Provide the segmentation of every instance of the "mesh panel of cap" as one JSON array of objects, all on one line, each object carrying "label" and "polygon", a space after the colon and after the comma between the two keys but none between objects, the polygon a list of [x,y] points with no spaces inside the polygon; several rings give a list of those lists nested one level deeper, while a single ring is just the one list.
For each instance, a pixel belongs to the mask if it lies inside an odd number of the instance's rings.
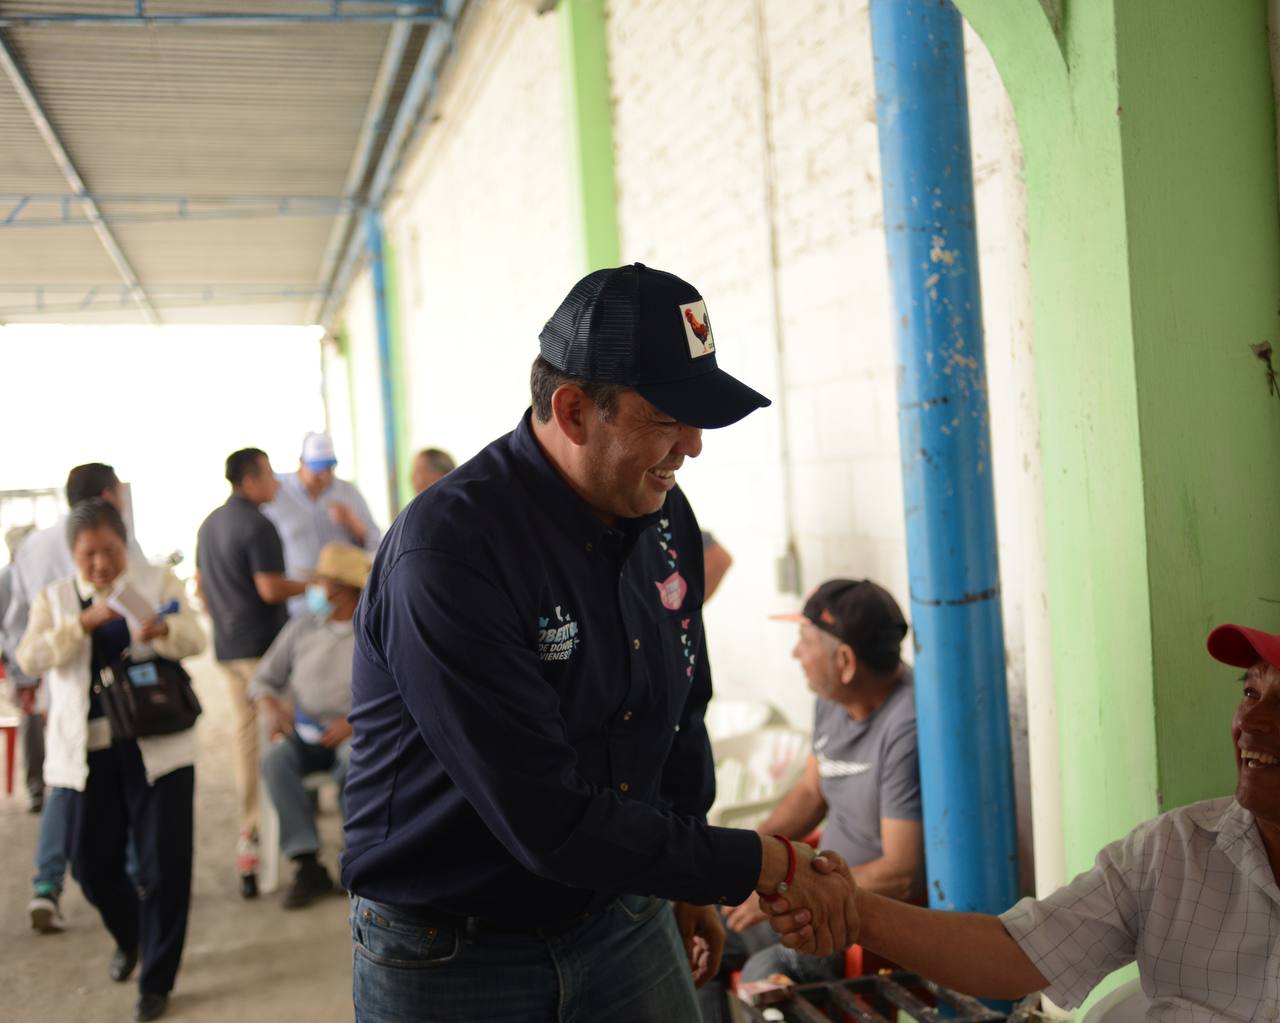
[{"label": "mesh panel of cap", "polygon": [[592,381],[620,383],[630,383],[638,307],[638,275],[633,265],[620,268],[597,271],[578,282],[547,323],[540,336],[541,352],[544,358],[563,372]]}]

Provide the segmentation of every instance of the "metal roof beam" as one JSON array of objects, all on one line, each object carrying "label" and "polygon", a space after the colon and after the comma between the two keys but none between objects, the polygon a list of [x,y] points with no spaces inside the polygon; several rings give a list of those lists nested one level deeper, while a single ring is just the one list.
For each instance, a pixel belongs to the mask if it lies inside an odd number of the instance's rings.
[{"label": "metal roof beam", "polygon": [[[132,307],[133,297],[127,286],[91,285],[7,285],[0,288],[0,294],[29,297],[25,302],[10,304],[0,301],[0,323],[8,318],[62,313],[115,312]],[[162,307],[184,309],[197,307],[255,305],[308,301],[322,294],[320,289],[302,285],[246,285],[178,285],[152,290],[152,296]]]},{"label": "metal roof beam", "polygon": [[[380,128],[385,119],[388,100],[402,62],[411,32],[410,25],[396,25],[390,33],[358,138],[356,148],[343,189],[343,195],[354,204],[358,198],[357,193],[367,174]],[[340,215],[333,226],[322,259],[318,280],[323,288],[332,282],[345,241],[351,229],[351,209]],[[320,302],[316,302],[308,311],[308,321],[318,317]]]},{"label": "metal roof beam", "polygon": [[215,10],[177,14],[149,14],[146,0],[136,0],[134,14],[53,12],[0,15],[0,28],[35,26],[92,26],[141,27],[164,26],[199,27],[247,27],[328,23],[428,24],[441,19],[441,0],[402,0],[394,4],[385,0],[332,0],[327,4],[314,4],[318,9],[311,12],[276,12]]},{"label": "metal roof beam", "polygon": [[[50,193],[0,193],[0,210],[13,204],[7,213],[0,215],[0,229],[85,226],[91,222],[79,212],[78,206],[85,199],[94,201],[105,224],[121,224],[337,216],[349,213],[358,205],[353,201],[338,197],[294,195],[266,196],[233,196],[94,194],[78,196]],[[115,208],[121,206],[126,210],[118,212]]]},{"label": "metal roof beam", "polygon": [[92,227],[121,278],[129,289],[131,297],[148,323],[158,323],[159,319],[138,277],[103,218],[84,181],[46,113],[29,78],[21,66],[4,33],[0,31],[0,64],[8,76],[72,191],[76,196],[88,222]]},{"label": "metal roof beam", "polygon": [[[439,77],[439,72],[452,42],[458,18],[466,0],[444,0],[443,19],[431,31],[420,53],[379,159],[366,201],[370,209],[381,210],[393,176],[399,168],[412,129],[425,105],[434,93]],[[352,234],[338,272],[321,308],[319,322],[327,328],[337,306],[344,298],[357,269],[365,240],[365,231],[359,229]]]}]

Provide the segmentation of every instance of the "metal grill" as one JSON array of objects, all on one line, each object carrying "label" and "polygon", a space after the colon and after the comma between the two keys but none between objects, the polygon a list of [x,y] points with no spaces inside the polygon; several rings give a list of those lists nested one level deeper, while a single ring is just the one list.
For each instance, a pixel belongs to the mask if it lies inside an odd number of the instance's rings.
[{"label": "metal grill", "polygon": [[794,986],[770,992],[754,1004],[743,1004],[744,1017],[751,1023],[782,1021],[789,1023],[840,1023],[849,1019],[861,1023],[889,1023],[903,1018],[927,1023],[1027,1023],[1049,1019],[1039,1011],[1039,995],[1028,995],[1008,1013],[993,1010],[975,998],[950,990],[912,972],[897,972]]}]

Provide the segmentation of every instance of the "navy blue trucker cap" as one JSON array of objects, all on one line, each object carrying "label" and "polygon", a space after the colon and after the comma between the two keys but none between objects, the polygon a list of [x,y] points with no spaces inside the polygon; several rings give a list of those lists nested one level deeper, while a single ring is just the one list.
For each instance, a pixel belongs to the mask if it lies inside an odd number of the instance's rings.
[{"label": "navy blue trucker cap", "polygon": [[693,286],[669,273],[637,264],[594,271],[576,284],[539,334],[541,357],[561,372],[593,382],[630,386],[662,412],[690,426],[707,429],[730,426],[756,409],[770,406],[771,401],[717,367],[715,342],[704,301]]}]

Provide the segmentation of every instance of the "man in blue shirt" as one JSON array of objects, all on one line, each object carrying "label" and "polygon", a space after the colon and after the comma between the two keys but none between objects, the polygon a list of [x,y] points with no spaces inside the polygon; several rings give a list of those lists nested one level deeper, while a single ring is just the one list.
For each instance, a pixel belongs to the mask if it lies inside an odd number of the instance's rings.
[{"label": "man in blue shirt", "polygon": [[[350,544],[371,552],[376,551],[381,536],[363,496],[353,484],[336,476],[337,460],[331,438],[324,433],[308,433],[304,438],[298,472],[278,476],[280,487],[274,500],[262,506],[262,512],[275,524],[283,544],[286,574],[292,579],[304,582],[310,580],[322,548],[331,543]],[[294,617],[308,613],[304,596],[293,596],[288,601],[288,613]]]},{"label": "man in blue shirt", "polygon": [[808,863],[813,853],[786,840],[705,824],[714,793],[713,763],[702,718],[711,690],[701,618],[704,584],[700,530],[674,476],[685,460],[701,453],[701,429],[728,426],[769,401],[719,369],[705,304],[691,284],[638,264],[593,273],[579,282],[546,325],[531,376],[532,407],[518,426],[409,504],[382,543],[357,617],[343,882],[352,895],[356,1020],[698,1020],[692,977],[714,976],[724,935],[712,904],[737,905],[750,892],[789,891],[792,902],[810,907],[827,943],[844,944],[848,924]]}]

